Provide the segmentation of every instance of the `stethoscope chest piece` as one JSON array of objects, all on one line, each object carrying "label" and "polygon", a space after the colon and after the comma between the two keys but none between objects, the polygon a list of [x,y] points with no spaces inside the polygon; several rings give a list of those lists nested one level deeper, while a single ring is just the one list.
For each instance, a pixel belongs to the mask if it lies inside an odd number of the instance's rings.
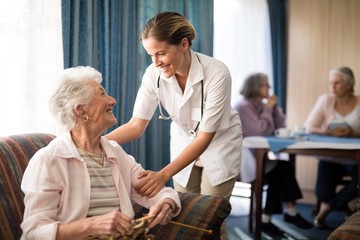
[{"label": "stethoscope chest piece", "polygon": [[189,130],[188,132],[188,136],[190,141],[194,141],[197,135],[197,133],[193,130]]},{"label": "stethoscope chest piece", "polygon": [[[164,114],[162,110],[162,106],[161,104],[159,91],[160,87],[160,73],[157,80],[157,90],[156,88],[157,93],[157,97],[160,115],[159,114],[159,119],[166,120],[170,120],[174,117],[173,114],[175,105],[175,93],[174,91],[173,97],[172,104],[173,102],[172,112],[170,115],[166,116]],[[188,136],[190,141],[194,141],[197,136],[197,131],[200,124],[200,121],[199,121],[196,126],[194,130],[189,130],[187,133]],[[202,119],[204,108],[204,81],[202,78],[201,83],[201,119]],[[198,56],[196,55],[197,58],[200,64],[200,60]]]}]

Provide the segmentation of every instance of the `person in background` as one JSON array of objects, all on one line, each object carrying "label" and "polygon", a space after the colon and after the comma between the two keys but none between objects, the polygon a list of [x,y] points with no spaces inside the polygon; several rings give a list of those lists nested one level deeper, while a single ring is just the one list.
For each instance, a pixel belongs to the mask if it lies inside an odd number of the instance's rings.
[{"label": "person in background", "polygon": [[[352,70],[347,67],[338,67],[330,70],[329,75],[329,93],[321,95],[307,117],[305,124],[306,128],[309,133],[321,134],[339,137],[360,137],[360,97],[354,94],[355,79]],[[352,213],[348,206],[348,202],[357,197],[357,164],[353,161],[348,159],[320,158],[318,164],[318,170],[315,191],[317,197],[320,202],[320,208],[314,219],[314,226],[321,229],[327,227],[325,220],[329,212],[333,210],[343,210],[348,215]],[[344,186],[337,194],[336,187],[343,177],[351,175],[351,181]]]},{"label": "person in background", "polygon": [[[256,73],[247,77],[239,93],[244,97],[234,107],[238,111],[242,124],[244,137],[251,136],[273,136],[276,129],[285,127],[285,117],[277,105],[277,97],[268,95],[270,87],[267,75],[260,73]],[[262,229],[279,236],[284,233],[270,221],[273,214],[279,214],[283,211],[282,202],[285,206],[284,220],[300,228],[307,229],[313,226],[301,216],[297,210],[296,205],[296,200],[303,198],[296,179],[294,166],[288,161],[272,161],[267,158],[265,164],[265,179],[268,184],[266,203],[262,216]],[[256,167],[255,152],[251,149],[243,148],[243,157],[241,165],[241,182],[251,182],[255,180]]]},{"label": "person in background", "polygon": [[30,161],[23,176],[21,187],[25,195],[24,201],[25,207],[23,220],[21,227],[23,232],[22,239],[83,239],[91,235],[109,235],[116,234],[122,236],[132,234],[132,219],[134,215],[131,200],[149,209],[150,223],[149,227],[153,227],[158,224],[167,224],[171,218],[179,213],[181,208],[179,196],[174,189],[167,187],[161,188],[158,194],[151,198],[141,195],[135,190],[135,186],[139,183],[138,174],[145,170],[115,142],[108,140],[102,136],[103,132],[117,122],[112,110],[116,103],[115,99],[108,95],[101,85],[102,77],[101,73],[90,67],[77,67],[64,70],[60,78],[60,83],[50,101],[50,109],[67,132],[56,138],[47,146],[37,152]]}]

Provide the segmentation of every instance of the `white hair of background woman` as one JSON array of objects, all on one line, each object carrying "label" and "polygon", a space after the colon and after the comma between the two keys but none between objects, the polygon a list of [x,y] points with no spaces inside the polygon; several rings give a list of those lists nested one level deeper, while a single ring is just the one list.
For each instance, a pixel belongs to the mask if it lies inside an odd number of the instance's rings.
[{"label": "white hair of background woman", "polygon": [[329,71],[329,75],[330,77],[335,74],[340,74],[345,82],[350,85],[352,93],[354,90],[355,80],[353,72],[349,67],[337,67],[335,68],[334,68]]}]

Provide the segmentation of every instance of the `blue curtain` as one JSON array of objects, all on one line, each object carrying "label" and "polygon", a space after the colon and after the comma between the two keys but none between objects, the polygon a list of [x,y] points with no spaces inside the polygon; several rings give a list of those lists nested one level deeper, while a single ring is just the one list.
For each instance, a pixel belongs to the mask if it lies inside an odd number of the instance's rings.
[{"label": "blue curtain", "polygon": [[272,50],[273,71],[274,91],[279,99],[279,105],[286,113],[286,105],[287,73],[287,42],[286,38],[287,34],[286,29],[286,14],[287,0],[267,0],[269,9],[270,25],[271,34]]},{"label": "blue curtain", "polygon": [[[213,46],[213,0],[121,0],[62,0],[62,16],[64,63],[65,68],[81,65],[94,67],[103,74],[103,85],[110,95],[117,99],[117,106],[113,109],[119,123],[108,131],[126,122],[131,118],[134,101],[145,69],[151,63],[151,59],[146,53],[139,40],[139,35],[147,21],[158,12],[167,11],[176,11],[187,17],[194,26],[198,34],[193,44],[193,49],[212,56]],[[145,168],[157,171],[169,163],[170,154],[169,149],[170,136],[169,131],[170,121],[164,121],[154,117],[151,121],[144,135],[139,139],[123,146],[125,150],[136,158]]]}]

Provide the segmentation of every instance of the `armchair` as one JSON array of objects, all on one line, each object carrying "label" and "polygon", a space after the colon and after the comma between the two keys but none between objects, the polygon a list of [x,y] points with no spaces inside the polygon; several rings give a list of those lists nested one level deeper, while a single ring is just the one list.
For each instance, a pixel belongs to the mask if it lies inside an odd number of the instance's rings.
[{"label": "armchair", "polygon": [[337,228],[329,235],[328,240],[354,240],[359,239],[360,235],[360,199],[358,199],[357,206],[357,211],[350,216],[346,221]]},{"label": "armchair", "polygon": [[[28,162],[38,149],[46,146],[55,136],[50,134],[42,133],[33,133],[31,134],[25,134],[0,137],[0,229],[0,233],[1,239],[11,240],[14,239],[20,239],[22,233],[20,226],[22,220],[24,208],[23,199],[24,196],[20,187],[22,177]],[[204,232],[178,226],[179,225],[168,224],[163,226],[159,225],[150,231],[155,235],[157,240],[182,239],[220,239],[220,228],[224,220],[229,214],[231,210],[231,205],[225,198],[186,193],[179,193],[182,205],[182,212],[173,220],[178,222],[213,231],[211,236]],[[138,216],[144,213],[145,209],[138,205],[134,205],[134,209]]]}]

